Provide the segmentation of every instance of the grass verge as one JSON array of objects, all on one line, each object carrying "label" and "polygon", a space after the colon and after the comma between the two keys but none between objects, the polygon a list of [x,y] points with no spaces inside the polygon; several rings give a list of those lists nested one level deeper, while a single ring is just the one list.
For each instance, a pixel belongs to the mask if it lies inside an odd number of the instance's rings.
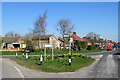
[{"label": "grass verge", "polygon": [[[76,51],[72,51],[72,53],[86,53],[99,52],[107,50],[105,49],[103,50],[97,49],[93,50],[86,50]],[[16,53],[17,52],[19,54],[17,55],[22,55],[23,53],[23,51],[6,51],[2,51],[2,55],[15,55]],[[69,53],[69,50],[63,50],[57,49],[59,50],[54,50],[54,55],[59,54],[65,54]],[[41,52],[33,52],[27,53],[30,55],[37,55],[44,54],[44,51],[39,51]],[[51,55],[52,53],[52,51],[51,50],[47,50],[47,52],[46,53]]]},{"label": "grass verge", "polygon": [[49,72],[56,72],[54,73],[63,72],[73,72],[81,68],[91,65],[95,60],[95,59],[88,57],[84,55],[72,55],[72,62],[71,66],[69,66],[68,59],[68,55],[64,56],[55,56],[53,61],[51,60],[51,56],[47,56],[47,60],[45,61],[43,61],[43,65],[41,67],[40,64],[39,57],[37,56],[31,57],[30,56],[28,60],[25,59],[25,57],[23,57],[9,58],[12,60],[23,66],[28,67],[26,68],[33,69],[38,71]]}]

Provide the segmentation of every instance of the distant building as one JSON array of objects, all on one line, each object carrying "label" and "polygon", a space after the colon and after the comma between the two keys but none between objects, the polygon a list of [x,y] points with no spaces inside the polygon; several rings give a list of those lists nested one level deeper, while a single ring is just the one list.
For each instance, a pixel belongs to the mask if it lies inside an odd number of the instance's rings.
[{"label": "distant building", "polygon": [[[40,35],[42,36],[37,35],[33,37],[32,38],[32,42],[33,42],[36,49],[38,49],[40,47],[40,48],[44,48],[44,46],[42,45],[47,44],[53,44],[54,48],[60,48],[60,41],[53,35]],[[40,37],[40,41],[39,43],[39,39]],[[39,45],[40,45],[41,46],[39,46]]]},{"label": "distant building", "polygon": [[76,32],[73,32],[72,36],[71,34],[71,38],[73,38],[73,41],[85,41],[85,39],[84,38],[80,38],[80,37],[76,35]]},{"label": "distant building", "polygon": [[63,44],[65,39],[65,47],[68,47],[69,45],[69,40],[68,42],[69,38],[65,38],[63,41],[63,38],[59,37],[58,39],[60,42],[60,47],[63,48]]},{"label": "distant building", "polygon": [[3,39],[4,41],[1,46],[1,49],[5,49],[3,48],[8,49],[19,49],[17,48],[22,49],[26,47],[26,44],[24,42],[23,37],[1,37],[2,41]]}]

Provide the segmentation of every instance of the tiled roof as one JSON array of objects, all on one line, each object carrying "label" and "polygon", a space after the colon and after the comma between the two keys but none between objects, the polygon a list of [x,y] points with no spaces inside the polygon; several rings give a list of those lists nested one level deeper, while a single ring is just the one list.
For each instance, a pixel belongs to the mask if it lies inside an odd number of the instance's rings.
[{"label": "tiled roof", "polygon": [[53,35],[40,35],[42,36],[37,35],[35,36],[34,37],[33,35],[32,40],[39,40],[39,36],[41,40],[48,40],[50,36],[51,37]]},{"label": "tiled roof", "polygon": [[85,39],[81,38],[75,34],[77,33],[75,32],[70,36],[74,39],[73,40],[85,41]]},{"label": "tiled roof", "polygon": [[19,37],[2,37],[5,41],[5,43],[11,43],[16,42],[21,38]]}]

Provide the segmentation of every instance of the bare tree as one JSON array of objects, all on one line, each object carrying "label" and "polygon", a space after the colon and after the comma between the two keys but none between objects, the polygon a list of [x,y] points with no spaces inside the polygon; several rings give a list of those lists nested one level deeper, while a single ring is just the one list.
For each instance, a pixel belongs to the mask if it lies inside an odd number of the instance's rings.
[{"label": "bare tree", "polygon": [[14,37],[18,37],[22,36],[18,33],[13,34],[16,36]]},{"label": "bare tree", "polygon": [[33,51],[34,47],[34,43],[33,45],[31,38],[32,39],[33,34],[29,32],[28,34],[25,34],[24,39],[23,37],[25,44],[26,42],[26,46],[25,50],[27,50],[27,49],[31,51]]},{"label": "bare tree", "polygon": [[72,31],[74,27],[74,26],[69,19],[60,19],[57,24],[57,30],[62,36],[64,41],[63,42],[63,47],[65,47],[65,42],[64,35],[66,34],[70,34],[74,31]]},{"label": "bare tree", "polygon": [[30,40],[30,42],[33,36],[33,34],[29,32],[28,34],[25,34],[24,39],[25,43],[27,40]]},{"label": "bare tree", "polygon": [[93,32],[88,33],[86,36],[88,40],[89,38],[89,41],[93,44],[96,42],[102,42],[99,40],[100,36],[100,35]]},{"label": "bare tree", "polygon": [[13,31],[10,31],[5,34],[5,35],[9,37],[20,37],[20,34]]},{"label": "bare tree", "polygon": [[100,35],[93,32],[91,32],[87,34],[86,37],[92,39],[97,39],[97,41],[100,37]]},{"label": "bare tree", "polygon": [[39,49],[40,47],[40,36],[45,34],[47,23],[46,21],[47,17],[47,9],[44,14],[42,15],[44,16],[39,16],[38,18],[34,24],[34,26],[33,33],[39,35]]}]

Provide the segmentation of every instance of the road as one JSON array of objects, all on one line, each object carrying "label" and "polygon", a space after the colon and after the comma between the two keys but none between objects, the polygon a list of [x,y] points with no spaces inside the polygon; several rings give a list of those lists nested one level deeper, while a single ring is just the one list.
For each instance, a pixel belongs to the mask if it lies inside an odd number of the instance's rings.
[{"label": "road", "polygon": [[118,78],[118,55],[112,55],[117,52],[115,51],[104,51],[106,52],[92,53],[86,53],[84,54],[92,57],[97,59],[96,60],[92,65],[91,65],[87,67],[81,69],[75,72],[70,72],[54,73],[50,73],[35,71],[24,67],[19,65],[14,62],[8,59],[11,57],[15,57],[13,56],[3,56],[2,60],[0,57],[1,62],[0,60],[1,63],[2,61],[2,77],[5,78]]}]

